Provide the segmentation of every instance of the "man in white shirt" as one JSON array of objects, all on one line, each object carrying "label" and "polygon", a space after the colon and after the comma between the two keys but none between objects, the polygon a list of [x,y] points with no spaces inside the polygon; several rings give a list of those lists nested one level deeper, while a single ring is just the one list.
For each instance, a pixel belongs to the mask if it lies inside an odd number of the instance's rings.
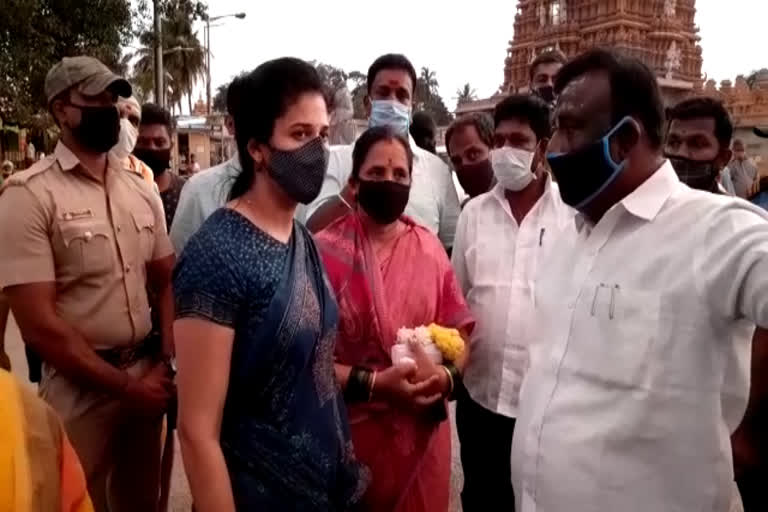
[{"label": "man in white shirt", "polygon": [[[205,220],[216,210],[221,207],[227,202],[231,188],[236,178],[241,173],[241,166],[237,152],[230,159],[225,162],[190,177],[181,192],[170,232],[170,237],[177,255],[180,255],[189,240],[199,229]],[[243,77],[238,75],[229,85],[226,96],[228,116],[225,122],[228,132],[234,135],[235,131],[233,116],[239,105],[239,92]]]},{"label": "man in white shirt", "polygon": [[464,376],[465,392],[458,397],[456,417],[464,476],[462,503],[464,512],[485,511],[492,504],[509,504],[514,502],[509,460],[518,405],[518,394],[528,362],[528,351],[534,329],[533,280],[542,254],[550,248],[562,229],[572,228],[573,210],[563,204],[556,185],[545,170],[544,157],[550,134],[549,106],[535,95],[509,96],[496,107],[494,114],[495,134],[490,159],[498,182],[491,190],[468,203],[460,216],[452,256],[456,275],[477,323],[472,335],[472,356]]},{"label": "man in white shirt", "polygon": [[511,460],[518,512],[671,511],[720,512],[737,509],[740,500],[734,482],[730,436],[744,415],[749,391],[750,338],[755,325],[768,327],[768,216],[750,203],[685,187],[662,154],[664,112],[655,75],[639,61],[604,50],[593,50],[568,63],[556,78],[555,128],[547,157],[564,202],[579,210],[573,232],[564,231],[536,280],[537,341],[522,390]]},{"label": "man in white shirt", "polygon": [[[365,102],[369,117],[369,126],[389,125],[409,140],[414,154],[411,194],[405,213],[438,235],[444,246],[451,248],[460,209],[458,197],[449,168],[440,158],[418,147],[408,133],[417,77],[414,67],[404,55],[388,54],[377,59],[369,68],[367,78],[368,93]],[[307,209],[307,227],[315,233],[348,212],[355,200],[348,184],[352,166],[352,155],[353,145],[331,147],[328,170],[320,195]]]}]

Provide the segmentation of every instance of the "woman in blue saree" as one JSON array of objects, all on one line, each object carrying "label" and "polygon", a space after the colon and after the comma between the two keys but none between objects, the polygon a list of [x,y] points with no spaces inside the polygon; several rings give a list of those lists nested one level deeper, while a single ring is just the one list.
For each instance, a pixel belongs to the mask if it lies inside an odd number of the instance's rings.
[{"label": "woman in blue saree", "polygon": [[335,381],[333,356],[337,321],[337,305],[328,288],[316,248],[307,230],[292,219],[298,203],[309,203],[319,194],[328,161],[328,118],[319,77],[312,66],[295,58],[266,62],[244,78],[240,107],[235,115],[236,137],[243,171],[233,185],[230,202],[206,221],[181,254],[174,276],[177,320],[174,325],[178,365],[179,432],[183,456],[197,512],[214,512],[272,510],[341,511],[353,509],[365,489],[365,479],[353,455],[343,402]]}]

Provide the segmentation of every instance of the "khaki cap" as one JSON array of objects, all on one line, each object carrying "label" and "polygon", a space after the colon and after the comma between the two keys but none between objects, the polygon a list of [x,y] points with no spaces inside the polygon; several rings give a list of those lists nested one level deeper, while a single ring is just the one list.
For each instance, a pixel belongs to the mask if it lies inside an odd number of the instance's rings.
[{"label": "khaki cap", "polygon": [[81,93],[87,96],[94,96],[99,94],[111,87],[121,97],[131,97],[132,89],[128,81],[112,72],[109,68],[96,58],[85,56],[77,56],[75,57],[65,57],[51,68],[46,77],[44,88],[48,104],[61,93],[76,86]]}]

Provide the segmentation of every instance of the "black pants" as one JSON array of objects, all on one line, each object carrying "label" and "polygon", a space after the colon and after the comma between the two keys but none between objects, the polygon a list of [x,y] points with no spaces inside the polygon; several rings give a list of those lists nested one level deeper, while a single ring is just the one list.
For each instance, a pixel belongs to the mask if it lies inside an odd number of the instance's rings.
[{"label": "black pants", "polygon": [[473,401],[465,390],[458,398],[456,416],[457,430],[461,446],[461,459],[464,476],[464,485],[461,497],[464,512],[486,511],[497,508],[514,512],[515,503],[510,471],[510,459],[515,420],[492,412]]},{"label": "black pants", "polygon": [[25,345],[25,352],[29,371],[28,375],[31,382],[40,384],[42,375],[42,360],[39,355],[26,344]]}]

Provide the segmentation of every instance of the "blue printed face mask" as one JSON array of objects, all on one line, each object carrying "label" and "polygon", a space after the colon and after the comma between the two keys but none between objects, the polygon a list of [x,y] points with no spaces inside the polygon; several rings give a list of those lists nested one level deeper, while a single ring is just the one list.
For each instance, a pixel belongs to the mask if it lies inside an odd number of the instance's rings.
[{"label": "blue printed face mask", "polygon": [[369,127],[389,126],[398,133],[407,137],[410,123],[410,108],[405,106],[396,100],[372,100],[371,107],[371,112],[369,122]]},{"label": "blue printed face mask", "polygon": [[561,196],[564,202],[576,209],[580,210],[591,202],[613,182],[619,176],[626,166],[626,160],[617,163],[613,159],[610,152],[610,139],[623,126],[628,123],[632,123],[632,118],[628,116],[619,121],[606,135],[594,142],[577,150],[565,153],[547,155],[547,160],[559,187]]}]

